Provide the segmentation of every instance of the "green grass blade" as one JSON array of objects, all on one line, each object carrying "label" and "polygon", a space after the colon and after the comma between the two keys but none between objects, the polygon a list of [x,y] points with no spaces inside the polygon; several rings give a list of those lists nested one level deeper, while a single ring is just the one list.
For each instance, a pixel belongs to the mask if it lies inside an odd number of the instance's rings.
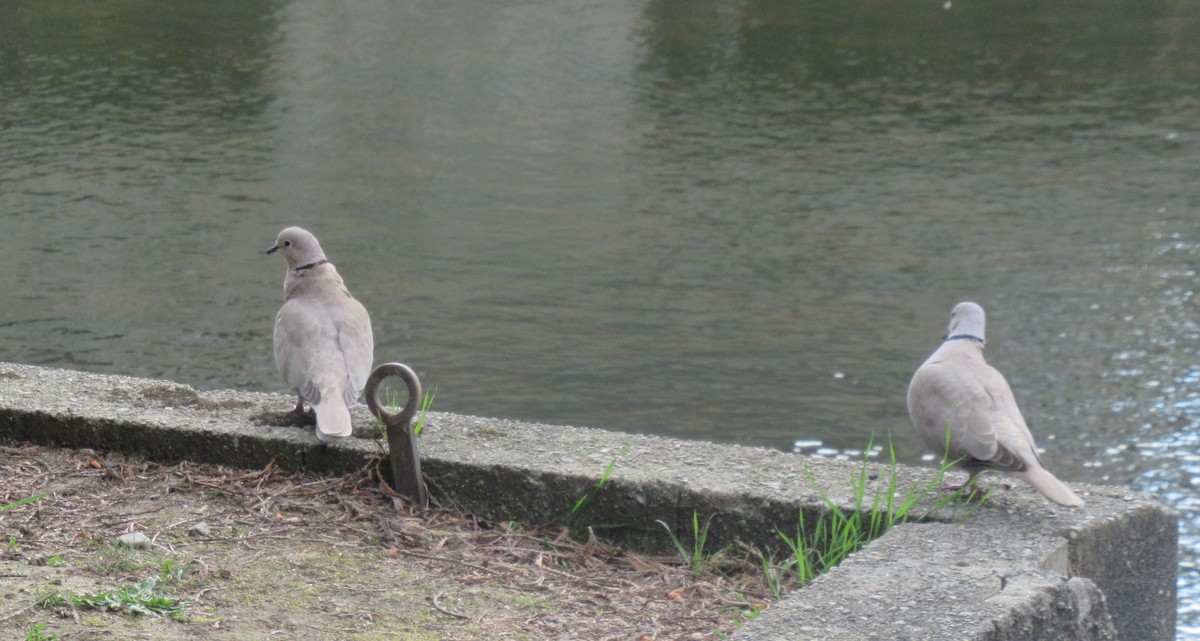
[{"label": "green grass blade", "polygon": [[687,559],[689,555],[687,550],[673,530],[671,526],[664,521],[660,520],[656,520],[666,531],[672,543],[682,558]]},{"label": "green grass blade", "polygon": [[427,413],[436,396],[438,386],[434,385],[431,389],[426,391],[422,400],[418,418],[413,428],[413,432],[414,436],[419,436],[423,430]]},{"label": "green grass blade", "polygon": [[40,494],[24,498],[4,505],[0,505],[0,512],[6,511],[12,509],[35,502],[49,495],[51,492],[45,492]]},{"label": "green grass blade", "polygon": [[604,486],[613,472],[618,461],[629,450],[629,445],[625,445],[610,462],[605,469],[597,483],[576,502],[564,520],[565,524],[569,526],[574,524],[594,498]]}]

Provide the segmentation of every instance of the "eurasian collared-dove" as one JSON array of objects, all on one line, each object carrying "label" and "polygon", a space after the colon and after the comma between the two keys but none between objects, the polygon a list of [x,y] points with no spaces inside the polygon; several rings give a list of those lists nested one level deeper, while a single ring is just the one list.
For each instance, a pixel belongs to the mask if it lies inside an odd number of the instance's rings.
[{"label": "eurasian collared-dove", "polygon": [[333,264],[327,260],[315,236],[300,227],[289,227],[280,232],[274,246],[265,253],[281,252],[288,266],[284,282],[285,301],[277,315],[274,328],[274,352],[278,370],[299,397],[296,410],[302,413],[305,400],[314,407],[316,417],[316,434],[321,441],[350,436],[352,431],[349,407],[356,401],[370,374],[373,357],[373,337],[369,315],[365,309],[348,291]]},{"label": "eurasian collared-dove", "polygon": [[985,468],[1010,472],[1030,483],[1051,500],[1066,506],[1082,506],[1083,500],[1045,468],[1036,451],[1034,442],[1005,377],[985,362],[983,355],[985,340],[985,314],[980,305],[963,301],[954,307],[943,343],[916,372],[909,386],[907,400],[910,417],[917,431],[930,448],[945,455],[947,461],[957,461],[970,475],[966,483],[947,489],[957,489],[967,485]]}]

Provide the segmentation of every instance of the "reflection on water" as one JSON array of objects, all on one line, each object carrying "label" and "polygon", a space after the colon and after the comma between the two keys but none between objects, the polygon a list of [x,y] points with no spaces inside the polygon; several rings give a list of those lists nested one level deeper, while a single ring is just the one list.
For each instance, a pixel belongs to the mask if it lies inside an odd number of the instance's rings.
[{"label": "reflection on water", "polygon": [[[1179,638],[1200,638],[1200,572],[1200,446],[1200,359],[1195,348],[1200,341],[1200,319],[1195,302],[1196,265],[1200,263],[1200,239],[1177,233],[1157,238],[1157,255],[1181,258],[1173,268],[1156,267],[1154,274],[1160,285],[1153,301],[1154,314],[1134,329],[1127,349],[1111,354],[1114,366],[1108,375],[1124,389],[1109,396],[1112,413],[1125,419],[1129,433],[1105,451],[1122,461],[1119,467],[1129,471],[1132,486],[1154,493],[1180,512],[1181,525]],[[1097,456],[1097,467],[1104,461]]]},{"label": "reflection on water", "polygon": [[261,255],[281,227],[297,223],[313,229],[375,320],[379,358],[406,360],[438,389],[438,409],[856,456],[875,433],[892,435],[902,460],[918,462],[923,452],[903,409],[907,378],[936,344],[953,303],[975,298],[990,311],[988,358],[1008,375],[1054,472],[1069,480],[1123,484],[1157,493],[1184,514],[1181,637],[1200,638],[1200,508],[1194,483],[1200,427],[1200,329],[1194,296],[1199,233],[1200,99],[1200,7],[1178,1],[1097,4],[671,0],[454,3],[371,1],[346,5],[293,0],[150,4],[16,0],[0,4],[0,221],[8,268],[0,283],[0,359],[172,378],[197,385],[284,391],[270,357],[271,320],[280,300],[281,266]]}]

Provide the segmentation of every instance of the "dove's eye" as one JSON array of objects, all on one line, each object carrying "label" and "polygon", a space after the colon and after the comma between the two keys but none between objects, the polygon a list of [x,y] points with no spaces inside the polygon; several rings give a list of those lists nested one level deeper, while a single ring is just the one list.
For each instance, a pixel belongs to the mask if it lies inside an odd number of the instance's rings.
[{"label": "dove's eye", "polygon": [[291,241],[285,241],[284,244],[285,247],[289,247],[292,245]]}]

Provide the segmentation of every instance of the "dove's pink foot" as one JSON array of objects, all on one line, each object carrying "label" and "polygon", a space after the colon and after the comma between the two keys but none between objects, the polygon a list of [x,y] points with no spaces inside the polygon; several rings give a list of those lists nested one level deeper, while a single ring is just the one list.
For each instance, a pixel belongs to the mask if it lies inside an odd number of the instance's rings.
[{"label": "dove's pink foot", "polygon": [[965,498],[975,500],[984,498],[986,494],[986,490],[975,484],[972,484],[972,478],[968,478],[967,480],[961,483],[944,485],[941,490],[945,492],[961,491]]}]

